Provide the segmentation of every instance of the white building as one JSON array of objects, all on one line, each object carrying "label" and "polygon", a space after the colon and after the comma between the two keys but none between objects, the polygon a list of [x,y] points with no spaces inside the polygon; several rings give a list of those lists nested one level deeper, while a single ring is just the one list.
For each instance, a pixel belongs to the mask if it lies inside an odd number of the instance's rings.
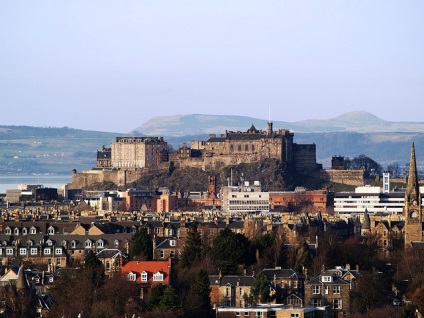
[{"label": "white building", "polygon": [[260,182],[256,180],[252,185],[247,181],[245,181],[243,186],[226,186],[221,188],[222,207],[222,211],[227,212],[269,212],[269,192],[262,192]]},{"label": "white building", "polygon": [[[334,196],[334,212],[342,217],[357,216],[362,217],[366,209],[370,215],[381,213],[395,215],[402,215],[404,206],[405,188],[398,191],[388,192],[383,192],[380,187],[374,186],[363,186],[361,187],[357,187],[354,192],[337,192]],[[420,192],[424,193],[424,187],[420,187]]]}]

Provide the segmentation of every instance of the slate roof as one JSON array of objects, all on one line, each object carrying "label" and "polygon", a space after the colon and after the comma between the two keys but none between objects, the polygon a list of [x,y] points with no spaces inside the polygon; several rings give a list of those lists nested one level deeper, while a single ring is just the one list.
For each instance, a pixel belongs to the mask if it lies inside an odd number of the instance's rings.
[{"label": "slate roof", "polygon": [[228,285],[235,286],[252,286],[256,278],[253,276],[247,276],[229,275],[223,276],[215,275],[209,275],[209,279],[211,287],[212,286],[217,286],[215,285],[222,286]]},{"label": "slate roof", "polygon": [[265,269],[261,272],[270,280],[272,280],[274,279],[274,275],[278,278],[301,278],[301,275],[297,272],[291,269]]}]

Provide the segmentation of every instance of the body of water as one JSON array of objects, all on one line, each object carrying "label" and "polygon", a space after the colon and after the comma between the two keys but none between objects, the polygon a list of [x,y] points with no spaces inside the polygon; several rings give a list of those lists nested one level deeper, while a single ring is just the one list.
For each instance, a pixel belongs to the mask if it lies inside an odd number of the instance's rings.
[{"label": "body of water", "polygon": [[70,183],[72,178],[70,174],[69,176],[63,175],[19,175],[15,176],[5,175],[0,175],[0,193],[6,193],[6,189],[17,189],[19,185],[24,184],[28,184],[35,185],[33,184],[42,185],[45,187],[61,188],[64,184]]}]

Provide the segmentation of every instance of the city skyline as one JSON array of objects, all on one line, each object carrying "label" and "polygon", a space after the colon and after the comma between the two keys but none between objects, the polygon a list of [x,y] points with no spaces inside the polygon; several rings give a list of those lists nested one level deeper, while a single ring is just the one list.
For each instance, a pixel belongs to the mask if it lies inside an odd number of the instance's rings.
[{"label": "city skyline", "polygon": [[418,0],[405,3],[382,1],[356,3],[332,1],[272,1],[265,3],[257,1],[215,1],[199,2],[183,0],[176,3],[161,1],[101,1],[64,3],[52,1],[31,2],[29,1],[0,3],[0,37],[5,49],[0,53],[1,67],[0,78],[2,114],[1,125],[21,125],[63,127],[115,132],[127,132],[141,125],[152,117],[193,114],[236,115],[268,119],[270,107],[272,120],[292,122],[310,119],[329,119],[351,111],[367,111],[386,121],[420,121],[424,116],[423,98],[424,76],[422,20],[424,4]]}]

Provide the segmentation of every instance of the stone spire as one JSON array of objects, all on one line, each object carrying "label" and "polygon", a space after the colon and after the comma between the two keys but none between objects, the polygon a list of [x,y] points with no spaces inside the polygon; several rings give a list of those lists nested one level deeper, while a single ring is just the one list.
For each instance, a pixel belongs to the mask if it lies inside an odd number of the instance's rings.
[{"label": "stone spire", "polygon": [[25,276],[23,266],[20,266],[17,277],[16,288],[18,290],[25,290],[27,289],[27,285],[25,280]]},{"label": "stone spire", "polygon": [[421,204],[420,199],[420,195],[418,178],[416,164],[415,150],[414,143],[412,145],[410,159],[409,169],[408,180],[405,198],[405,205],[419,205]]}]

